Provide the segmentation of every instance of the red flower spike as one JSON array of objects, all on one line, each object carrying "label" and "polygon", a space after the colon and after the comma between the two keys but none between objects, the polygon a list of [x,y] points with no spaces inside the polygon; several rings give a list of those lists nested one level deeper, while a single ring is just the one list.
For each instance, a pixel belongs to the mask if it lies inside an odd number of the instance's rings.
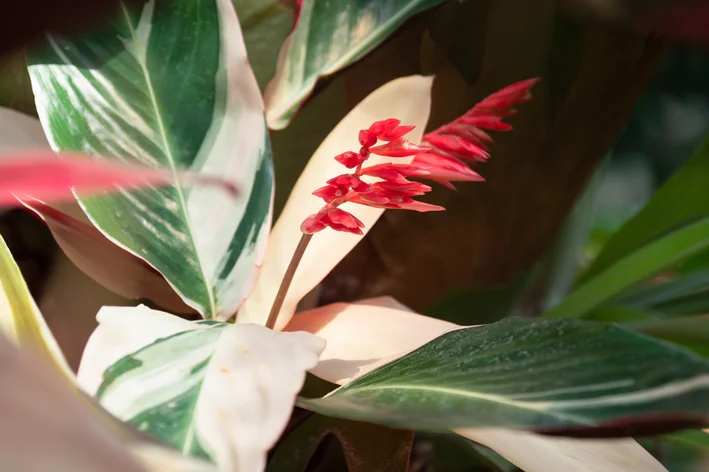
[{"label": "red flower spike", "polygon": [[[467,166],[465,162],[485,161],[489,156],[485,145],[493,140],[484,130],[497,131],[508,131],[513,128],[503,119],[516,113],[514,107],[531,99],[530,89],[539,79],[529,79],[509,86],[487,97],[460,118],[423,136],[423,145],[413,144],[403,137],[415,127],[400,124],[400,120],[392,118],[375,122],[368,128],[359,132],[358,138],[362,147],[358,153],[349,151],[336,156],[336,160],[351,169],[355,168],[353,173],[340,175],[327,181],[327,185],[317,190],[313,194],[325,200],[326,204],[319,212],[306,218],[300,230],[309,235],[328,227],[332,229],[361,235],[364,224],[353,215],[338,208],[345,201],[378,208],[411,210],[421,212],[445,210],[441,206],[415,201],[411,197],[420,196],[430,191],[432,187],[407,179],[411,177],[420,177],[432,180],[452,189],[454,181],[483,181],[482,177]],[[388,157],[414,156],[410,164],[383,163],[368,167],[361,166],[369,157],[370,153]],[[362,175],[378,178],[383,180],[369,184],[361,180]],[[383,145],[375,146],[379,140],[387,142]]]},{"label": "red flower spike", "polygon": [[402,157],[411,156],[421,152],[425,152],[429,150],[429,148],[419,146],[408,141],[403,138],[398,138],[398,139],[391,141],[386,144],[370,148],[369,151],[374,154],[389,157]]},{"label": "red flower spike", "polygon": [[334,157],[335,160],[343,165],[348,168],[354,168],[361,164],[364,160],[366,158],[361,156],[361,155],[351,151],[348,151]]}]

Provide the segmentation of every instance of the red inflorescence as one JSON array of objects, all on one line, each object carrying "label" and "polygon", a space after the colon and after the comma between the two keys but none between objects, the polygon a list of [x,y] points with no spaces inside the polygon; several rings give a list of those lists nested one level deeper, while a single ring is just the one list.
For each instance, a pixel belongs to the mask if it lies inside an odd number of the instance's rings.
[{"label": "red inflorescence", "polygon": [[[334,158],[349,169],[355,169],[353,173],[340,175],[327,181],[327,185],[312,193],[327,203],[319,212],[308,217],[301,225],[301,232],[308,234],[316,233],[328,227],[338,231],[362,234],[363,223],[352,215],[338,207],[347,201],[373,207],[389,209],[404,209],[422,212],[444,210],[443,207],[413,200],[411,197],[420,196],[430,191],[431,187],[408,179],[409,177],[430,179],[454,190],[452,181],[480,181],[485,180],[466,165],[486,160],[489,156],[485,145],[493,140],[484,130],[507,131],[512,127],[502,119],[517,113],[513,107],[531,99],[530,89],[539,79],[529,79],[509,86],[489,96],[460,118],[424,136],[422,145],[414,144],[403,137],[413,130],[413,126],[401,125],[399,120],[392,118],[373,123],[369,128],[359,132],[358,139],[362,147],[359,152],[346,151]],[[362,167],[371,154],[396,158],[414,156],[411,164],[388,163]],[[382,179],[378,182],[368,183],[361,179],[362,175]],[[385,142],[377,146],[378,141]]]},{"label": "red inflorescence", "polygon": [[[307,234],[315,233],[327,227],[340,231],[362,234],[363,223],[354,216],[338,207],[346,201],[379,208],[398,209],[410,209],[418,211],[430,211],[443,210],[442,207],[414,201],[411,197],[422,195],[432,189],[428,185],[408,180],[407,177],[426,177],[430,173],[415,166],[391,163],[362,167],[363,163],[373,154],[390,157],[405,157],[429,151],[429,147],[421,147],[406,140],[403,136],[412,130],[414,126],[401,126],[398,119],[387,119],[376,122],[367,129],[359,131],[359,141],[362,147],[358,153],[349,151],[336,156],[336,160],[348,168],[355,169],[353,173],[340,175],[327,181],[327,185],[315,191],[314,195],[323,199],[327,203],[319,212],[308,217],[301,225],[301,231]],[[362,176],[381,178],[381,182],[368,183],[362,180]],[[378,141],[385,141],[382,145],[376,145]]]}]

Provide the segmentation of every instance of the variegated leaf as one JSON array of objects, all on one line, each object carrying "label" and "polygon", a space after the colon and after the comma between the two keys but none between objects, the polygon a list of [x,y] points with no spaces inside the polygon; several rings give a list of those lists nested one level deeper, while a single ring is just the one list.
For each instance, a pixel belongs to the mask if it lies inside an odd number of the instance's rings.
[{"label": "variegated leaf", "polygon": [[[278,333],[257,325],[234,325],[208,321],[186,322],[168,314],[140,308],[113,308],[99,315],[100,324],[87,347],[79,374],[80,383],[91,388],[94,359],[99,365],[123,353],[128,354],[103,372],[103,381],[96,394],[100,402],[112,413],[165,443],[187,454],[214,460],[223,470],[260,471],[265,466],[266,453],[278,438],[290,415],[295,398],[305,378],[305,371],[315,365],[324,347],[324,341],[307,333]],[[137,339],[144,341],[163,336],[142,349],[130,353],[137,342],[130,334],[141,326],[122,321],[122,315],[139,316],[145,322],[146,330]]]},{"label": "variegated leaf", "polygon": [[446,333],[407,355],[358,378],[326,397],[300,401],[301,405],[322,414],[393,426],[436,431],[476,428],[507,428],[542,432],[627,435],[636,432],[672,430],[685,425],[706,423],[709,410],[709,363],[693,353],[613,325],[572,320],[557,320],[509,318],[491,325],[461,329]]},{"label": "variegated leaf", "polygon": [[296,26],[281,50],[276,75],[266,89],[266,114],[269,127],[273,129],[281,129],[287,126],[303,102],[313,90],[319,78],[330,75],[360,59],[385,39],[412,15],[439,4],[443,0],[329,0],[304,0],[298,13]]},{"label": "variegated leaf", "polygon": [[[117,16],[80,37],[48,36],[43,49],[30,54],[30,74],[40,118],[54,150],[81,150],[90,154],[141,163],[175,172],[175,183],[167,188],[120,192],[113,196],[79,200],[90,220],[110,239],[159,270],[185,301],[207,318],[234,313],[251,286],[263,254],[271,217],[272,179],[269,144],[260,94],[246,56],[238,22],[230,0],[177,0],[170,2],[149,1],[134,9],[122,4]],[[242,192],[237,199],[218,188],[186,187],[176,177],[180,169],[228,179]]]}]

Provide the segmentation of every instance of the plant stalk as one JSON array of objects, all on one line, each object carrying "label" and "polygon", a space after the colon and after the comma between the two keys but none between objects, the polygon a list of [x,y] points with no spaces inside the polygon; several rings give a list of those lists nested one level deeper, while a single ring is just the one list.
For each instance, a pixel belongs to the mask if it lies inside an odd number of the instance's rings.
[{"label": "plant stalk", "polygon": [[266,324],[266,328],[274,329],[274,327],[288,291],[298,266],[309,243],[312,238],[313,234],[303,234],[301,238],[285,273],[271,309]]}]

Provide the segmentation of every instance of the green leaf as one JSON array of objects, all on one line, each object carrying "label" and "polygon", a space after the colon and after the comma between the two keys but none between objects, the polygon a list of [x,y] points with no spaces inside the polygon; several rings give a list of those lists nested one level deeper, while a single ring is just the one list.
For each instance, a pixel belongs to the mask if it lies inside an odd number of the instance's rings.
[{"label": "green leaf", "polygon": [[321,399],[301,399],[298,404],[321,414],[366,421],[392,426],[437,431],[466,428],[507,428],[552,432],[576,432],[600,428],[603,434],[615,431],[627,435],[648,425],[660,430],[676,428],[683,422],[704,421],[709,410],[709,363],[687,351],[616,326],[577,320],[557,320],[510,318],[491,325],[461,329],[443,335],[411,353],[363,376]]},{"label": "green leaf", "polygon": [[611,239],[585,274],[583,280],[588,280],[604,271],[617,262],[643,246],[662,236],[687,224],[709,216],[709,155],[709,134],[689,161],[662,186],[640,212],[623,226]]},{"label": "green leaf", "polygon": [[13,341],[21,347],[28,346],[42,354],[58,368],[68,378],[73,379],[74,375],[67,363],[57,343],[32,297],[19,269],[12,256],[3,238],[0,235],[0,330]]},{"label": "green leaf", "polygon": [[72,38],[49,35],[44,49],[29,55],[30,73],[40,118],[54,150],[81,150],[99,156],[133,161],[178,172],[183,169],[226,178],[237,186],[241,194],[237,199],[218,188],[200,186],[186,187],[176,176],[174,186],[136,191],[124,189],[115,196],[79,200],[88,217],[108,238],[158,269],[187,303],[208,318],[227,317],[234,313],[253,283],[255,268],[261,261],[270,223],[272,180],[269,143],[258,86],[248,64],[238,22],[229,0],[181,0],[158,2],[151,0],[135,11],[123,3],[117,16],[88,35]]},{"label": "green leaf", "polygon": [[273,129],[282,129],[287,126],[303,102],[313,90],[319,78],[330,75],[360,59],[379,44],[407,19],[412,15],[439,4],[443,0],[337,0],[333,1],[305,0],[302,4],[296,26],[281,51],[276,75],[266,90],[266,114],[269,127]]},{"label": "green leaf", "polygon": [[649,278],[655,274],[709,247],[709,217],[680,228],[636,250],[618,261],[601,273],[579,287],[559,304],[544,314],[545,317],[561,317],[565,318],[580,317],[631,287]]},{"label": "green leaf", "polygon": [[369,472],[375,470],[379,472],[407,472],[414,432],[391,429],[376,425],[315,415],[305,421],[287,436],[277,447],[267,467],[267,472],[304,472],[318,447],[330,436],[334,436],[340,444],[346,460],[348,472]]},{"label": "green leaf", "polygon": [[[294,400],[304,381],[306,369],[314,367],[325,341],[306,333],[278,333],[256,325],[237,325],[207,321],[195,322],[176,334],[159,337],[159,333],[174,333],[177,324],[186,323],[170,314],[139,308],[113,308],[99,315],[99,327],[88,344],[78,379],[85,386],[88,380],[81,377],[92,373],[83,364],[96,358],[99,364],[130,346],[133,341],[127,334],[140,326],[121,322],[121,314],[131,318],[139,312],[145,320],[148,337],[157,337],[156,341],[122,358],[106,369],[96,397],[109,412],[185,454],[214,460],[224,470],[263,470],[267,452],[277,439],[290,416]],[[94,338],[108,342],[92,342]]]},{"label": "green leaf", "polygon": [[294,18],[294,11],[281,0],[232,0],[239,18],[250,63],[261,90],[265,90],[267,83],[275,74],[279,51],[292,29]]},{"label": "green leaf", "polygon": [[631,291],[627,291],[621,296],[616,299],[616,303],[636,308],[647,309],[665,306],[683,298],[696,294],[709,287],[709,268],[705,270],[682,274],[666,282],[645,285]]}]

